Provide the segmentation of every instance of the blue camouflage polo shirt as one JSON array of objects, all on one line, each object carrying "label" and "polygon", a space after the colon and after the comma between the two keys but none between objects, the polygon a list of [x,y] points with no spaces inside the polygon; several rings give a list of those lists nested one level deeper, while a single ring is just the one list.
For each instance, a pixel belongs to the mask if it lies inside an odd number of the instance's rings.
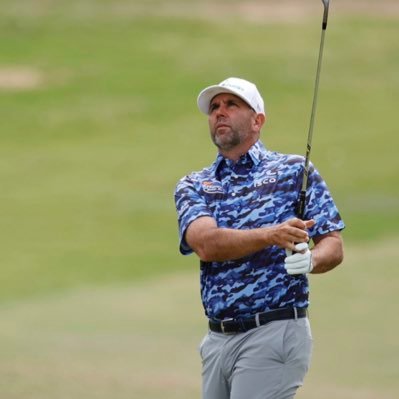
[{"label": "blue camouflage polo shirt", "polygon": [[[178,217],[181,253],[187,255],[193,252],[185,240],[185,233],[189,225],[199,217],[208,216],[216,219],[218,227],[237,229],[251,229],[276,225],[294,217],[304,169],[304,158],[300,156],[282,154],[266,150],[259,140],[236,163],[219,155],[211,166],[182,178],[176,186],[175,200]],[[213,319],[240,318],[259,312],[285,307],[307,307],[309,292],[307,275],[289,276],[284,268],[285,250],[276,246],[271,246],[240,259],[221,262],[201,262],[200,276],[202,300],[206,316]],[[316,223],[309,231],[309,236],[312,237],[343,229],[344,224],[325,183],[315,168],[310,164],[305,219],[314,219]]]}]

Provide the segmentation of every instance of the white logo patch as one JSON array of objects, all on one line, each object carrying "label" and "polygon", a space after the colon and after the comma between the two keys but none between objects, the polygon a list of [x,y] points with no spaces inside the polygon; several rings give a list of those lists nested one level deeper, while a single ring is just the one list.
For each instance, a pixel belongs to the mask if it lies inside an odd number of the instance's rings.
[{"label": "white logo patch", "polygon": [[223,193],[223,189],[222,185],[216,182],[204,181],[206,182],[202,182],[202,187],[205,192],[211,194]]},{"label": "white logo patch", "polygon": [[260,187],[264,185],[273,184],[275,184],[277,181],[277,176],[278,178],[277,172],[268,172],[264,178],[257,181],[254,184],[255,187]]}]

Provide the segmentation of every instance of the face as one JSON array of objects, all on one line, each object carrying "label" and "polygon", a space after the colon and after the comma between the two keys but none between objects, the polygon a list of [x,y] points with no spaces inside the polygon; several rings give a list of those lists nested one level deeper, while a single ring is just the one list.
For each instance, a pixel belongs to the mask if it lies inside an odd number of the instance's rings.
[{"label": "face", "polygon": [[208,116],[209,125],[211,137],[215,145],[223,152],[227,152],[241,145],[252,144],[257,140],[261,125],[259,127],[259,118],[264,116],[257,113],[245,102],[235,95],[228,93],[224,93],[216,96],[211,100]]}]

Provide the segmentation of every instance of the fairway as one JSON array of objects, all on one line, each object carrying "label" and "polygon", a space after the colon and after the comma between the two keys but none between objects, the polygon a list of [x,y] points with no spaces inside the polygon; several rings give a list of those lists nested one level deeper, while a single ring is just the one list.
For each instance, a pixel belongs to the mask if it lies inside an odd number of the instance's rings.
[{"label": "fairway", "polygon": [[[0,44],[0,116],[3,122],[0,132],[0,216],[3,226],[0,237],[4,249],[1,253],[2,275],[0,302],[91,284],[95,285],[142,279],[186,268],[186,260],[177,254],[177,229],[173,198],[174,186],[179,178],[210,163],[216,153],[209,141],[206,121],[196,108],[195,97],[201,88],[231,75],[240,75],[256,82],[265,98],[268,120],[261,137],[268,149],[304,155],[320,33],[321,4],[306,0],[303,9],[291,2],[276,8],[270,0],[265,7],[254,1],[246,3],[206,2],[200,4],[194,1],[150,2],[58,1],[38,4],[32,0],[18,2],[3,0],[0,15],[4,22],[0,27],[3,40]],[[312,160],[327,181],[347,225],[344,237],[351,242],[382,239],[396,233],[399,216],[399,187],[396,183],[399,164],[396,149],[399,145],[395,117],[399,90],[398,71],[399,66],[398,21],[395,6],[390,14],[384,6],[376,13],[372,5],[357,15],[344,1],[337,0],[332,8],[325,48],[318,107],[313,140]],[[217,10],[226,12],[222,21],[215,17]],[[259,18],[252,18],[259,6]]]},{"label": "fairway", "polygon": [[[200,397],[200,361],[196,349],[206,329],[199,298],[198,274],[192,269],[187,271],[145,282],[110,286],[106,288],[76,290],[67,294],[51,295],[32,301],[22,301],[0,307],[0,387],[1,397],[17,399],[59,399],[76,398],[95,399],[116,398],[178,399]],[[345,264],[327,276],[312,276],[311,283],[313,291],[310,314],[315,344],[315,352],[311,370],[297,398],[302,399],[334,398],[355,399],[396,399],[399,392],[399,374],[397,364],[399,356],[397,306],[393,299],[399,272],[397,265],[386,266],[383,274],[377,263],[381,256],[395,256],[397,238],[378,248],[349,247]]]},{"label": "fairway", "polygon": [[[320,0],[251,0],[247,1],[225,0],[109,0],[0,0],[0,187],[0,265],[0,399],[199,398],[201,372],[196,348],[206,329],[200,302],[196,258],[179,255],[173,193],[176,182],[184,175],[211,163],[217,154],[209,139],[207,122],[194,102],[200,89],[231,76],[240,76],[256,82],[265,99],[268,119],[261,136],[267,149],[304,155],[320,35],[322,5]],[[399,265],[396,252],[399,236],[398,133],[396,116],[399,103],[399,5],[394,0],[332,0],[326,39],[311,159],[328,183],[347,227],[343,234],[347,249],[345,265],[325,276],[311,276],[311,315],[315,344],[314,362],[298,399],[393,399],[399,397],[399,349],[396,336],[399,325],[396,294]]]}]

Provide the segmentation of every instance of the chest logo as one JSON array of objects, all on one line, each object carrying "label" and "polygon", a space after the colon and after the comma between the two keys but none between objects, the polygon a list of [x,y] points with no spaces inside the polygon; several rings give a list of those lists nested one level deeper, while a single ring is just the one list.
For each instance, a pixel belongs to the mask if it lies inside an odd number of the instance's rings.
[{"label": "chest logo", "polygon": [[277,181],[277,173],[275,172],[269,172],[263,178],[256,181],[255,180],[254,186],[256,187],[260,187],[264,185],[275,184]]},{"label": "chest logo", "polygon": [[212,194],[223,193],[223,189],[222,185],[215,182],[208,181],[204,181],[203,183],[202,181],[202,187],[205,192],[209,194]]}]

